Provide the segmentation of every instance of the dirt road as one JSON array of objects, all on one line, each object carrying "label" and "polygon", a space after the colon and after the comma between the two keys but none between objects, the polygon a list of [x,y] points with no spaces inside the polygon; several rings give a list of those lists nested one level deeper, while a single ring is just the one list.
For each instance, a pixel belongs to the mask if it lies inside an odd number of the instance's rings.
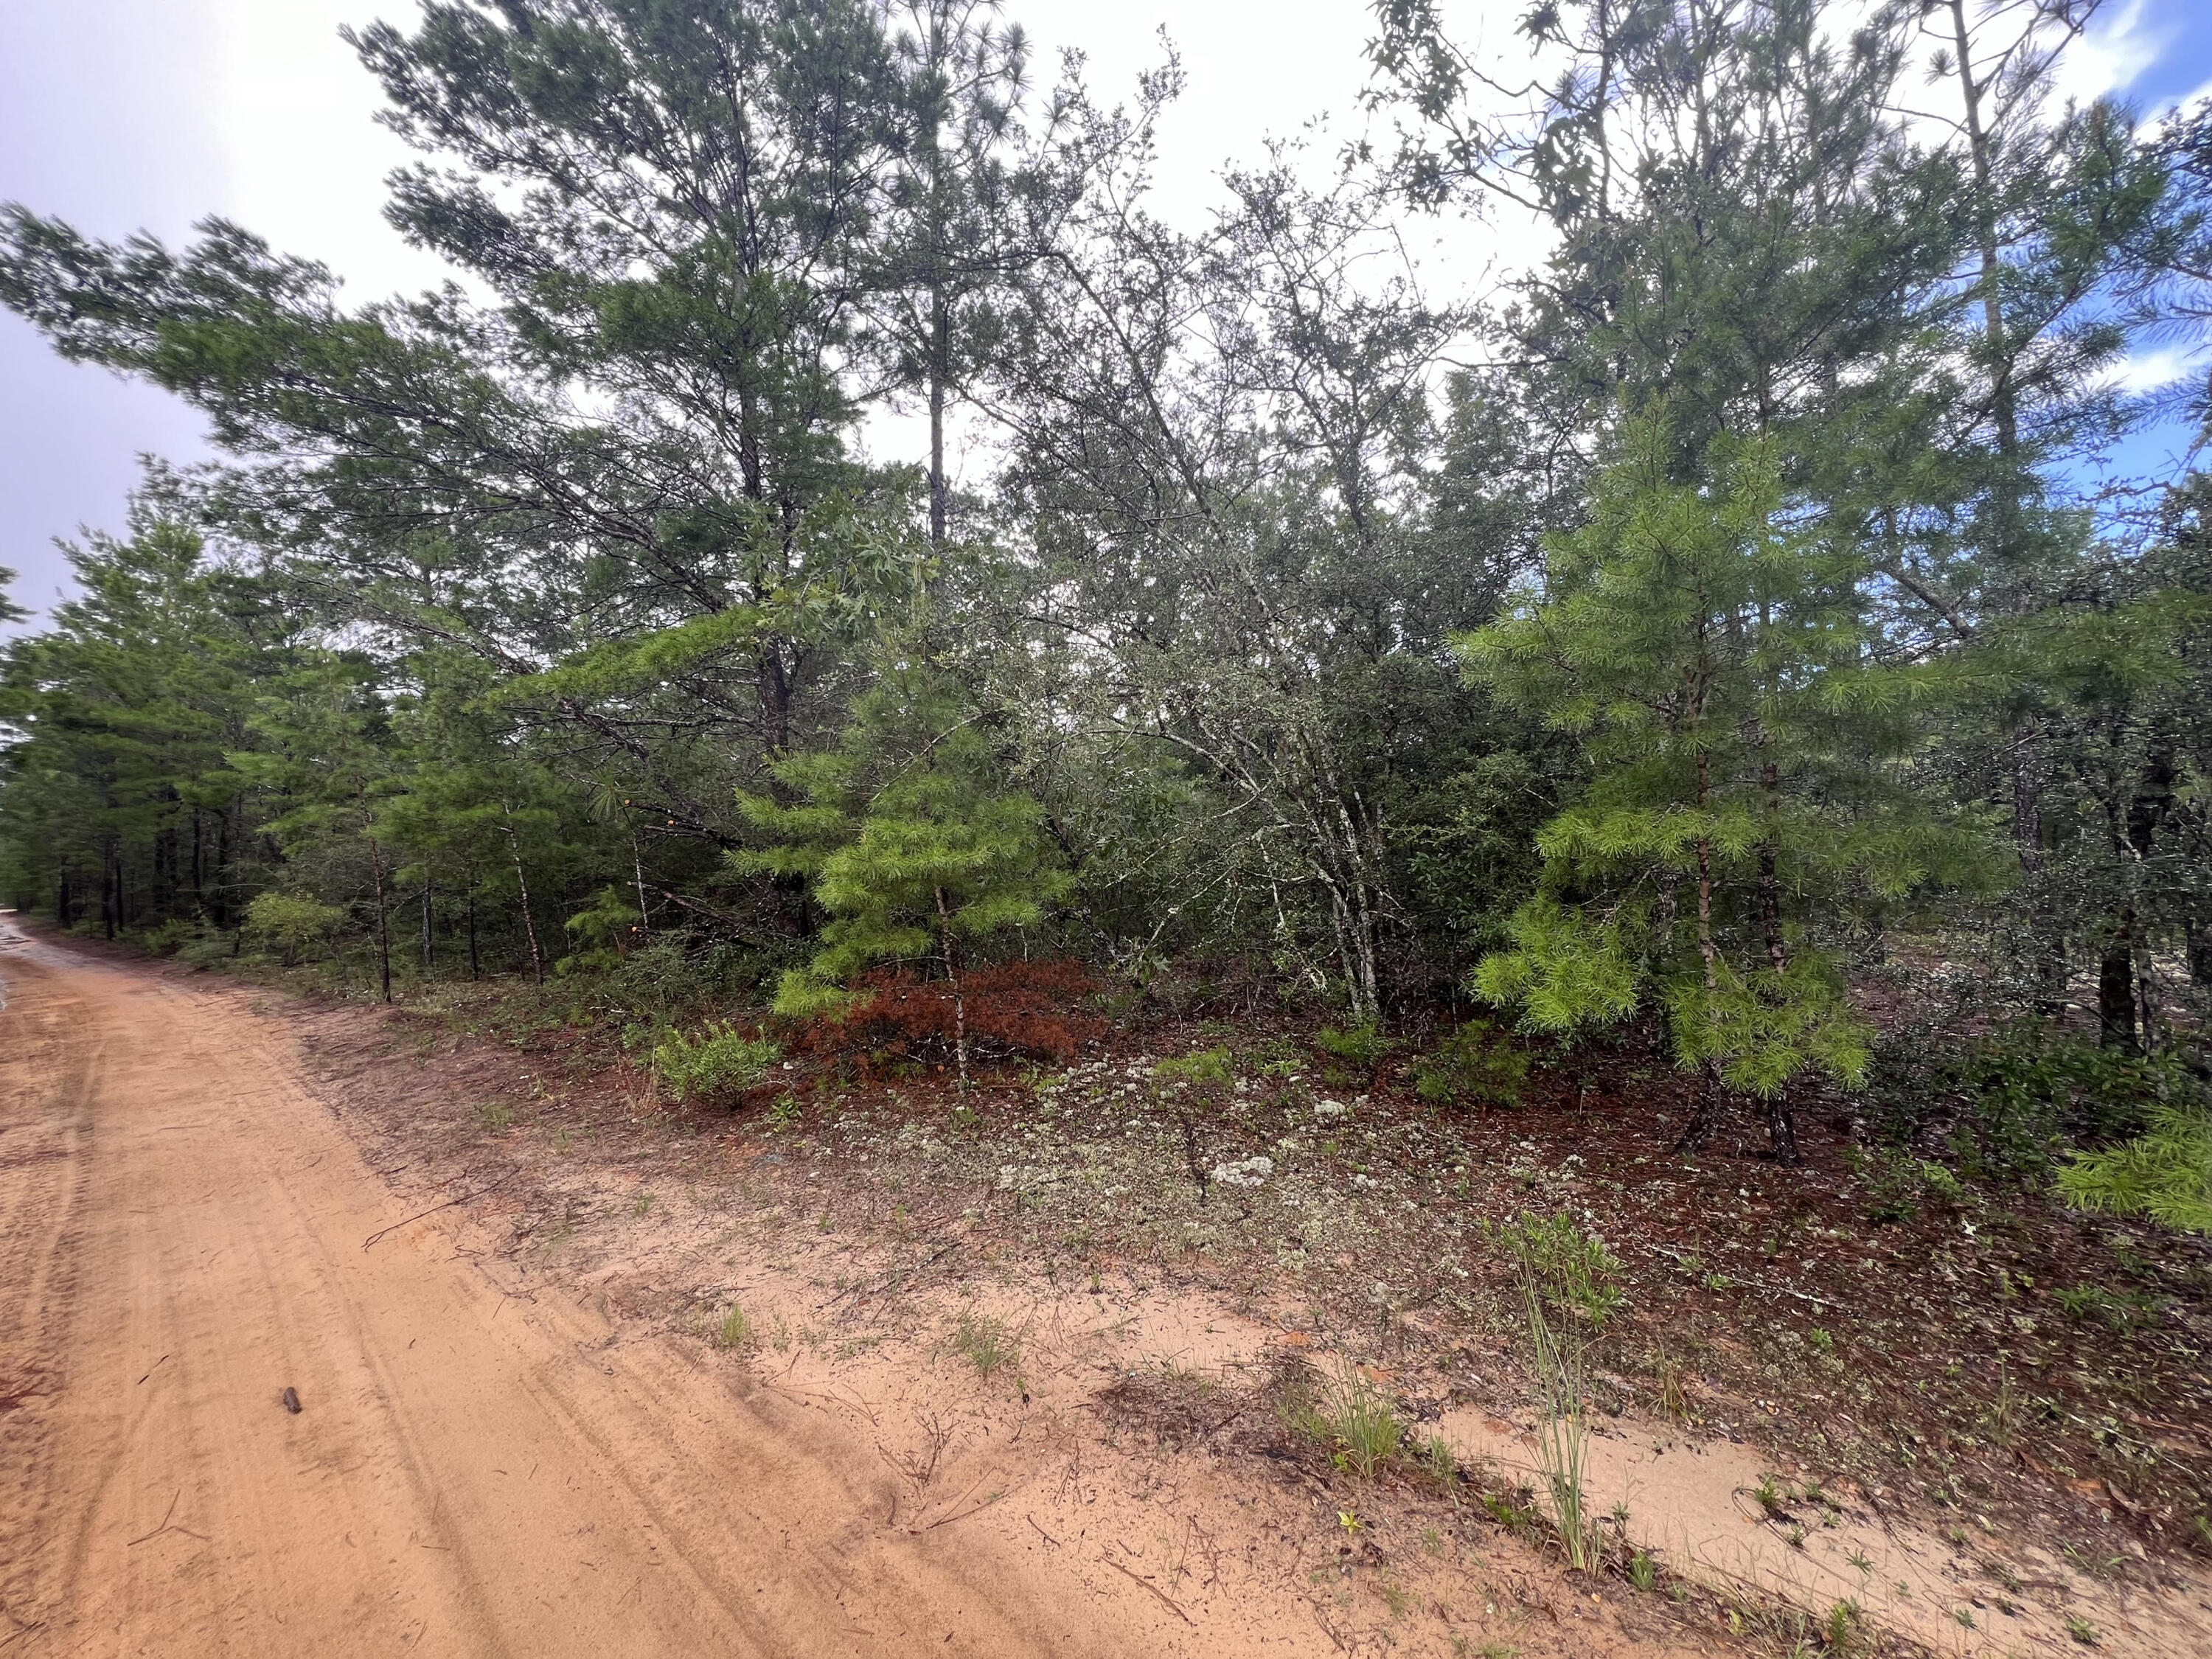
[{"label": "dirt road", "polygon": [[951,1529],[916,1538],[883,1524],[896,1494],[864,1447],[829,1443],[813,1417],[761,1389],[744,1394],[673,1343],[612,1346],[606,1325],[554,1297],[507,1298],[431,1224],[402,1227],[365,1249],[364,1242],[407,1213],[300,1079],[279,1024],[142,970],[96,964],[17,933],[0,918],[0,1654],[337,1655],[1067,1654],[1143,1650],[1133,1626]]}]

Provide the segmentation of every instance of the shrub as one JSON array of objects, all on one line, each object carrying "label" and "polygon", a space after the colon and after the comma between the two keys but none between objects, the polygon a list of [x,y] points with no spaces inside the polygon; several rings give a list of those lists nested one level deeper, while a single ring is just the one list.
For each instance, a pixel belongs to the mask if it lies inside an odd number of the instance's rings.
[{"label": "shrub", "polygon": [[2042,1020],[2022,1018],[1986,1036],[1946,1047],[1926,1029],[1900,1030],[1879,1043],[1869,1074],[1869,1100],[1875,1133],[1888,1145],[1928,1152],[1938,1148],[1970,1178],[2039,1184],[2050,1178],[2076,1147],[2103,1147],[2144,1132],[2159,1106],[2185,1088],[2185,1073],[2177,1058],[2163,1053],[2133,1056]]},{"label": "shrub", "polygon": [[610,969],[619,965],[629,945],[637,941],[641,916],[630,889],[610,884],[593,895],[587,908],[566,919],[563,929],[576,941],[578,948],[556,963],[556,972],[562,975]]},{"label": "shrub", "polygon": [[148,951],[157,956],[169,956],[177,953],[185,944],[198,936],[200,928],[197,922],[173,916],[142,934],[142,944]]},{"label": "shrub", "polygon": [[659,1035],[650,1053],[649,1065],[656,1076],[673,1091],[679,1102],[732,1095],[759,1084],[782,1051],[774,1041],[753,1036],[735,1025],[709,1021],[695,1037],[669,1027]]},{"label": "shrub", "polygon": [[[1073,1056],[1080,1042],[1098,1034],[1102,1024],[1080,1006],[1094,988],[1084,965],[1070,959],[1015,961],[978,966],[960,980],[970,1054],[983,1060],[1034,1060],[1063,1063]],[[798,1042],[816,1053],[942,1060],[953,1054],[955,1026],[952,987],[946,980],[925,980],[906,969],[878,969],[861,976],[849,1005],[808,1020],[799,1026]]]},{"label": "shrub", "polygon": [[1153,1067],[1154,1076],[1166,1082],[1183,1082],[1202,1089],[1228,1087],[1234,1082],[1234,1061],[1231,1051],[1226,1047],[1218,1047],[1161,1061]]},{"label": "shrub", "polygon": [[1417,1060],[1413,1069],[1415,1091],[1422,1099],[1437,1103],[1468,1103],[1508,1107],[1517,1103],[1529,1066],[1528,1055],[1507,1043],[1489,1022],[1475,1018],[1462,1025],[1433,1052]]},{"label": "shrub", "polygon": [[1316,1034],[1314,1042],[1322,1052],[1351,1070],[1371,1073],[1395,1045],[1382,1034],[1377,1024],[1371,1021],[1345,1031],[1327,1026]]},{"label": "shrub", "polygon": [[245,933],[256,947],[274,951],[290,965],[311,955],[328,954],[335,937],[348,918],[345,910],[302,896],[270,892],[256,896],[246,908]]},{"label": "shrub", "polygon": [[1951,1207],[1966,1202],[1968,1194],[1952,1171],[1941,1164],[1893,1147],[1879,1147],[1870,1150],[1851,1148],[1846,1156],[1851,1172],[1863,1182],[1867,1195],[1865,1219],[1876,1224],[1907,1222],[1917,1217],[1924,1203]]}]

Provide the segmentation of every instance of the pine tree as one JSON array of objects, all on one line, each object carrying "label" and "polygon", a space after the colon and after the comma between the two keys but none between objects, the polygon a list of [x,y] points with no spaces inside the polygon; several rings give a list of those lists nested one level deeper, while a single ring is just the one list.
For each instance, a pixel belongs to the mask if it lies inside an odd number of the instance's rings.
[{"label": "pine tree", "polygon": [[1597,477],[1590,523],[1549,541],[1543,589],[1516,614],[1458,641],[1474,673],[1582,741],[1594,773],[1587,796],[1539,833],[1543,883],[1508,924],[1512,947],[1484,957],[1474,981],[1486,1000],[1519,1007],[1527,1028],[1559,1034],[1625,1018],[1653,993],[1664,1007],[1678,1062],[1701,1078],[1700,1102],[1681,1144],[1694,1148],[1711,1133],[1723,1088],[1762,1098],[1777,1158],[1796,1157],[1785,1087],[1808,1067],[1851,1085],[1865,1066],[1869,1030],[1850,1008],[1834,945],[1844,922],[1875,921],[1883,908],[1935,881],[1962,879],[1973,867],[1973,837],[1911,798],[1894,767],[1915,740],[1912,704],[1932,690],[1924,672],[1869,666],[1856,552],[1784,516],[1773,446],[1723,439],[1713,447],[1709,483],[1678,483],[1669,475],[1675,442],[1662,419],[1632,423],[1620,459]]},{"label": "pine tree", "polygon": [[848,1004],[848,981],[884,962],[933,964],[949,981],[954,1006],[956,1063],[963,1087],[967,1074],[966,1011],[961,981],[966,958],[1006,929],[1034,926],[1072,884],[1033,797],[1006,787],[994,746],[975,705],[951,675],[919,653],[900,653],[872,689],[860,697],[836,749],[783,757],[775,772],[797,803],[743,794],[739,805],[769,845],[733,856],[740,869],[806,877],[828,921],[812,962],[784,975],[775,1006],[787,1016],[828,1012]]}]

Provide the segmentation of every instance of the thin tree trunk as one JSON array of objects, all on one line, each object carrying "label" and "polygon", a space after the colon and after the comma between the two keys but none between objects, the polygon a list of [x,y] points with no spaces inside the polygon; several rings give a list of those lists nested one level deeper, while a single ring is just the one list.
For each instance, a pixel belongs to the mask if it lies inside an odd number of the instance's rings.
[{"label": "thin tree trunk", "polygon": [[633,851],[634,873],[640,905],[640,918],[639,928],[641,933],[650,934],[648,899],[646,886],[642,878],[641,857],[634,829],[630,836]]},{"label": "thin tree trunk", "polygon": [[[1711,840],[1701,834],[1696,842],[1698,879],[1697,902],[1697,936],[1705,988],[1709,1003],[1717,996],[1717,954],[1712,930],[1712,878]],[[1678,1152],[1698,1151],[1709,1139],[1718,1114],[1721,1082],[1717,1067],[1709,1057],[1701,1062],[1699,1093],[1689,1123],[1675,1145]],[[1696,763],[1698,809],[1702,812],[1709,797],[1709,757],[1700,750]]]},{"label": "thin tree trunk", "polygon": [[473,882],[466,900],[466,930],[470,974],[471,981],[480,980],[481,973],[477,922],[477,909]]},{"label": "thin tree trunk", "polygon": [[943,956],[953,994],[956,1032],[956,1061],[959,1088],[964,1092],[968,1084],[968,1058],[964,1015],[964,1001],[960,981],[946,897],[941,886],[934,890],[939,921]]},{"label": "thin tree trunk", "polygon": [[2116,1048],[2130,1054],[2140,1051],[2136,1023],[2136,990],[2133,942],[2133,912],[2124,910],[2117,926],[2108,939],[2100,960],[2099,1000],[2100,1046]]},{"label": "thin tree trunk", "polygon": [[420,943],[422,967],[426,977],[434,967],[433,884],[426,873],[422,895],[421,939]]},{"label": "thin tree trunk", "polygon": [[506,834],[518,882],[534,982],[543,985],[543,966],[523,863],[520,855],[519,842],[513,829],[511,809],[502,803]]},{"label": "thin tree trunk", "polygon": [[373,836],[367,838],[371,857],[378,925],[381,999],[386,1004],[392,1002],[387,905],[380,857],[380,847]]},{"label": "thin tree trunk", "polygon": [[928,392],[930,419],[930,543],[933,552],[941,552],[946,538],[948,524],[948,493],[945,469],[945,413],[949,350],[949,331],[941,282],[933,282],[930,298],[932,343]]}]

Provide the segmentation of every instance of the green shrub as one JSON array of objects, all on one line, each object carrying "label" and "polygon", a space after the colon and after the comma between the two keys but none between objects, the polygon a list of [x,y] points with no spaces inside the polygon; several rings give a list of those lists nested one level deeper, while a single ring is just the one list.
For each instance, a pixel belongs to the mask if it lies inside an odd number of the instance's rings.
[{"label": "green shrub", "polygon": [[1316,1045],[1325,1054],[1350,1069],[1371,1073],[1395,1044],[1383,1036],[1378,1025],[1371,1021],[1344,1031],[1333,1027],[1323,1028],[1315,1037]]},{"label": "green shrub", "polygon": [[761,1082],[782,1051],[773,1040],[753,1037],[735,1025],[709,1021],[692,1037],[672,1027],[665,1029],[654,1041],[648,1062],[656,1077],[683,1102],[736,1094]]},{"label": "green shrub", "polygon": [[1887,1146],[1870,1149],[1851,1148],[1847,1154],[1848,1165],[1864,1185],[1867,1197],[1864,1217],[1875,1224],[1901,1223],[1916,1218],[1924,1203],[1948,1206],[1966,1203],[1968,1194],[1954,1174],[1940,1163],[1918,1158],[1898,1148]]},{"label": "green shrub", "polygon": [[1911,1027],[1886,1036],[1877,1046],[1869,1079],[1869,1116],[1877,1138],[1897,1148],[1942,1145],[1946,1158],[1969,1178],[2039,1185],[2049,1180],[2076,1148],[2106,1146],[2143,1133],[2158,1107],[2186,1090],[2186,1074],[2177,1057],[2167,1054],[2131,1055],[2040,1019],[2021,1018],[1987,1037],[1948,1045],[1927,1028]]},{"label": "green shrub", "polygon": [[1235,1073],[1234,1061],[1231,1051],[1226,1047],[1217,1047],[1181,1057],[1162,1060],[1153,1066],[1153,1076],[1165,1082],[1185,1082],[1201,1088],[1226,1088],[1233,1083]]},{"label": "green shrub", "polygon": [[238,955],[240,934],[209,929],[198,932],[180,945],[176,951],[176,960],[198,967],[205,968]]},{"label": "green shrub", "polygon": [[611,884],[593,895],[587,908],[567,919],[563,929],[576,941],[578,948],[556,963],[556,972],[562,975],[607,970],[620,965],[625,947],[638,939],[637,929],[641,918],[631,889]]},{"label": "green shrub", "polygon": [[1530,1065],[1527,1054],[1506,1042],[1489,1022],[1475,1018],[1461,1026],[1435,1050],[1414,1061],[1413,1071],[1415,1091],[1422,1099],[1437,1103],[1468,1103],[1504,1107],[1516,1104]]},{"label": "green shrub", "polygon": [[159,956],[173,956],[186,943],[198,935],[200,929],[198,924],[186,919],[172,917],[142,933],[142,945],[149,952]]},{"label": "green shrub", "polygon": [[311,957],[329,954],[337,934],[348,919],[345,910],[302,896],[273,892],[258,895],[246,908],[245,933],[255,948],[273,951],[289,965]]}]

